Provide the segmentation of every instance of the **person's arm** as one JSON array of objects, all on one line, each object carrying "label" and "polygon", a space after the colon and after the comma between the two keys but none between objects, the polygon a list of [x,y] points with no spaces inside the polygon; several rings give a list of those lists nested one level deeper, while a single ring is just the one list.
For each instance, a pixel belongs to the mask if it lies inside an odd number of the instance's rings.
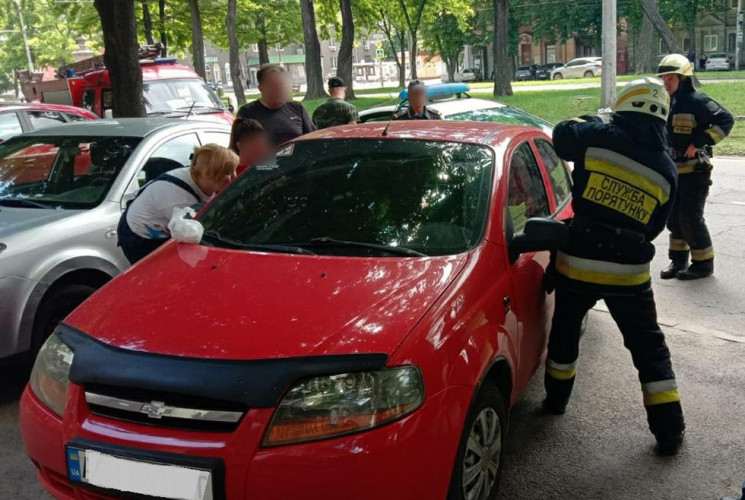
[{"label": "person's arm", "polygon": [[595,116],[582,116],[559,123],[554,129],[553,134],[553,145],[559,157],[565,160],[575,162],[582,159],[591,140],[609,126],[602,118]]},{"label": "person's arm", "polygon": [[[318,124],[318,118],[320,106],[318,109],[317,107],[312,116],[312,121],[315,128],[316,126],[316,129],[320,128]],[[305,131],[305,126],[304,129]]]},{"label": "person's arm", "polygon": [[360,120],[358,112],[355,106],[351,105],[349,107],[349,112],[348,123],[351,124],[356,124],[360,122]]},{"label": "person's arm", "polygon": [[716,102],[706,96],[701,95],[700,110],[696,115],[696,121],[701,125],[695,137],[693,143],[696,148],[701,148],[705,146],[714,146],[729,135],[734,125],[734,119],[731,113]]},{"label": "person's arm", "polygon": [[301,113],[303,130],[303,134],[306,134],[315,131],[316,127],[310,117],[305,107],[300,103],[298,103]]}]

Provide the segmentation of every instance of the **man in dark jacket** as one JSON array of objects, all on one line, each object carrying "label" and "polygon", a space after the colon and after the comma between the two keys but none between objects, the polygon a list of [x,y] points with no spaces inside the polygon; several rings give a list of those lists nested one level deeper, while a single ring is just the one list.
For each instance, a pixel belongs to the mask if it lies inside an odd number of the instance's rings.
[{"label": "man in dark jacket", "polygon": [[[734,120],[732,114],[706,95],[696,91],[694,85],[693,65],[682,54],[672,54],[663,58],[658,68],[658,74],[663,80],[672,102],[668,125],[668,132],[672,155],[679,173],[679,190],[668,225],[670,232],[669,256],[671,263],[661,274],[662,279],[692,280],[712,276],[714,268],[714,251],[711,237],[704,219],[704,209],[711,182],[712,164],[710,160],[712,147],[725,138],[733,128]],[[689,256],[693,263],[688,266]]]},{"label": "man in dark jacket", "polygon": [[260,123],[274,146],[278,145],[315,130],[315,127],[303,105],[292,100],[285,70],[280,65],[269,64],[261,67],[257,73],[258,86],[261,94],[260,98],[241,107],[236,115],[241,118],[253,119]]},{"label": "man in dark jacket", "polygon": [[676,382],[664,336],[656,320],[656,308],[651,286],[650,265],[655,250],[652,242],[663,230],[676,193],[678,173],[668,153],[665,126],[669,109],[669,97],[661,82],[653,77],[632,81],[623,89],[612,108],[614,112],[609,118],[583,117],[559,124],[554,131],[554,145],[559,156],[574,163],[572,196],[575,216],[570,225],[568,242],[556,254],[556,306],[548,348],[545,379],[547,395],[543,408],[549,413],[564,414],[576,376],[580,333],[583,317],[600,299],[604,300],[621,332],[638,372],[650,429],[657,441],[657,451],[663,454],[676,454],[682,442],[685,427]]},{"label": "man in dark jacket", "polygon": [[440,113],[427,107],[426,104],[427,100],[426,87],[423,81],[417,80],[412,80],[408,86],[408,105],[393,115],[393,120],[437,120],[441,119]]}]

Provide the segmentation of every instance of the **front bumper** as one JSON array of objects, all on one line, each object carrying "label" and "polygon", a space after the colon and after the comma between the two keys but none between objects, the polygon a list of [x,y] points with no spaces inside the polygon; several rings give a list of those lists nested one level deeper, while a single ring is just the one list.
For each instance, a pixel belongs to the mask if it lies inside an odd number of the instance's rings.
[{"label": "front bumper", "polygon": [[470,387],[452,387],[428,398],[420,409],[400,421],[372,430],[342,437],[308,443],[263,449],[260,444],[274,409],[251,409],[237,430],[227,433],[210,433],[179,430],[125,422],[94,415],[89,412],[81,386],[70,385],[64,421],[50,410],[27,388],[21,400],[21,431],[27,452],[39,471],[39,480],[50,493],[62,500],[87,500],[117,498],[109,493],[95,492],[70,482],[67,477],[65,445],[75,439],[131,449],[220,459],[224,465],[224,486],[226,499],[278,499],[301,498],[308,500],[346,498],[364,500],[425,498],[442,500],[446,497],[461,430],[473,392]]}]

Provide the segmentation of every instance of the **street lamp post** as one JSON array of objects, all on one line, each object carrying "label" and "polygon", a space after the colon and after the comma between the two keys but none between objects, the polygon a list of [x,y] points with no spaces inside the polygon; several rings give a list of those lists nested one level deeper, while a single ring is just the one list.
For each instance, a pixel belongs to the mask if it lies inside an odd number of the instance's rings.
[{"label": "street lamp post", "polygon": [[20,24],[21,31],[30,72],[34,72],[35,71],[32,58],[27,36],[26,30],[26,26],[23,18],[21,6],[19,0],[14,0],[15,5],[18,13]]},{"label": "street lamp post", "polygon": [[615,100],[616,92],[616,68],[617,46],[617,21],[616,0],[603,0],[602,11],[602,62],[601,85],[602,108],[609,108]]},{"label": "street lamp post", "polygon": [[737,24],[736,33],[736,38],[735,69],[738,70],[740,69],[740,59],[742,51],[743,39],[743,23],[744,19],[743,4],[743,0],[738,0]]}]

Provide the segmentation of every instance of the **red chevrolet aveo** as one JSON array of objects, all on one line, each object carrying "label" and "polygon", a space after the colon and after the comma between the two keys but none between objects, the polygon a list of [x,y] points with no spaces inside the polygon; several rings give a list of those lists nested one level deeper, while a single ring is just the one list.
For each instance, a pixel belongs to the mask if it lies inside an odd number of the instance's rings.
[{"label": "red chevrolet aveo", "polygon": [[482,123],[437,121],[347,126],[316,132],[279,148],[275,162],[248,170],[201,212],[204,238],[199,246],[172,242],[107,285],[69,316],[43,346],[21,405],[23,441],[46,489],[59,499],[148,498],[191,499],[486,499],[496,497],[509,406],[517,399],[542,361],[554,298],[541,285],[550,252],[565,231],[559,219],[570,216],[570,174],[543,132],[530,128]]}]

